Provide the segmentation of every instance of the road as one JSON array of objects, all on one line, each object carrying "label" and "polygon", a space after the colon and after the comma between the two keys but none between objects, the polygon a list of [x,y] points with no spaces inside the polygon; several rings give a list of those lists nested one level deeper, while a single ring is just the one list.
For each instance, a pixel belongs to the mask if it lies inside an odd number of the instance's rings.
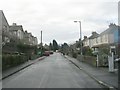
[{"label": "road", "polygon": [[96,82],[90,77],[81,70],[80,70],[74,65],[65,58],[59,53],[53,53],[55,54],[51,55],[43,60],[36,63],[13,75],[3,80],[2,85],[3,83],[3,88],[102,88],[102,86]]}]

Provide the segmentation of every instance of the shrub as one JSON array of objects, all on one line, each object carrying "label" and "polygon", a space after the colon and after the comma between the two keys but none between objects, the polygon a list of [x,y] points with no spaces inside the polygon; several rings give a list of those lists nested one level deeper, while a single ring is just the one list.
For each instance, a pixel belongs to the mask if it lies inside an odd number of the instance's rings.
[{"label": "shrub", "polygon": [[28,60],[26,56],[24,55],[3,55],[2,58],[2,69],[4,70],[14,66],[16,66],[27,61]]},{"label": "shrub", "polygon": [[77,58],[77,53],[73,52],[72,54],[73,58]]}]

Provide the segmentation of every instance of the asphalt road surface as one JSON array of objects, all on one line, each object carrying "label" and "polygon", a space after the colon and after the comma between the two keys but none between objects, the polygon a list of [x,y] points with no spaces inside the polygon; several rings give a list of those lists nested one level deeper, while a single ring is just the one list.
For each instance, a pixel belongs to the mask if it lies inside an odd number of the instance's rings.
[{"label": "asphalt road surface", "polygon": [[3,83],[3,88],[102,88],[102,86],[96,82],[90,77],[81,70],[79,70],[76,66],[71,63],[59,53],[53,53],[55,54],[51,55],[43,60],[36,63],[13,75],[3,80],[2,85]]}]

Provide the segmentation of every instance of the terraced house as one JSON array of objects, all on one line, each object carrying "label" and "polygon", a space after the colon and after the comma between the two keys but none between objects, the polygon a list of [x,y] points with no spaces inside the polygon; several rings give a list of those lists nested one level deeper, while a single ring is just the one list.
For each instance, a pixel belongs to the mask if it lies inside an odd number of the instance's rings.
[{"label": "terraced house", "polygon": [[31,45],[37,45],[38,43],[37,38],[32,35],[32,34],[27,32],[26,30],[25,32],[22,25],[18,25],[15,23],[14,23],[11,25],[8,24],[7,19],[6,19],[4,14],[2,10],[0,10],[0,29],[1,33],[0,31],[1,38],[0,39],[2,39],[2,43],[3,47],[5,44],[10,42],[13,41],[15,42],[20,41],[24,44]]},{"label": "terraced house", "polygon": [[2,10],[0,10],[0,37],[2,41],[2,45],[5,45],[5,43],[10,42],[9,29],[9,25],[5,16]]},{"label": "terraced house", "polygon": [[116,45],[114,46],[118,45],[119,41],[120,41],[120,37],[118,33],[120,32],[120,26],[118,26],[115,24],[112,23],[108,26],[110,27],[103,32],[99,34],[98,34],[95,32],[93,32],[91,36],[88,38],[85,36],[83,42],[83,47],[87,47],[87,46],[91,48],[98,47],[102,45]]},{"label": "terraced house", "polygon": [[24,33],[22,25],[17,25],[16,23],[12,23],[14,24],[10,26],[10,32],[11,36],[13,36],[17,39],[22,40],[24,37]]},{"label": "terraced house", "polygon": [[94,46],[95,40],[93,40],[99,36],[100,35],[96,32],[92,32],[92,35],[91,36],[87,38],[87,36],[84,36],[83,45],[84,47],[88,47],[92,48]]},{"label": "terraced house", "polygon": [[112,55],[111,54],[111,47],[114,47],[114,58],[117,58],[119,56],[120,52],[119,50],[118,52],[118,48],[120,48],[120,33],[119,35],[120,31],[120,26],[119,26],[115,24],[112,23],[108,26],[110,27],[106,29],[106,30],[99,34],[95,32],[92,32],[92,35],[90,37],[84,36],[83,43],[83,47],[91,48],[93,52],[93,54],[96,54],[96,50],[97,52],[99,56],[99,58],[98,56],[100,62],[103,64],[106,64],[104,63],[108,62],[108,56]]}]

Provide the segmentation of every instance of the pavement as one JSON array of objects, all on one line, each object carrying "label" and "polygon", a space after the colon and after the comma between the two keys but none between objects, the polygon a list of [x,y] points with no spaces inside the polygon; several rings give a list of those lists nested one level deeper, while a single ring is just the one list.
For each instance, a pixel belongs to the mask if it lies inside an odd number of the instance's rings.
[{"label": "pavement", "polygon": [[14,74],[27,67],[45,58],[45,56],[41,57],[40,57],[34,60],[29,60],[26,62],[17,66],[13,67],[2,72],[2,78],[0,80],[4,79]]},{"label": "pavement", "polygon": [[92,66],[84,62],[78,61],[77,59],[69,57],[70,56],[65,56],[65,58],[66,58],[72,62],[72,63],[85,72],[89,75],[99,83],[100,83],[110,88],[118,88],[118,73],[117,72],[111,73],[108,71],[108,68],[98,67],[98,68],[94,66]]},{"label": "pavement", "polygon": [[79,69],[67,59],[62,55],[59,53],[54,53],[54,54],[49,56],[49,57],[44,58],[44,60],[42,60],[33,64],[28,67],[27,67],[16,73],[4,79],[3,78],[2,84],[3,88],[105,88],[104,86],[96,82],[96,81],[83,71]]}]

